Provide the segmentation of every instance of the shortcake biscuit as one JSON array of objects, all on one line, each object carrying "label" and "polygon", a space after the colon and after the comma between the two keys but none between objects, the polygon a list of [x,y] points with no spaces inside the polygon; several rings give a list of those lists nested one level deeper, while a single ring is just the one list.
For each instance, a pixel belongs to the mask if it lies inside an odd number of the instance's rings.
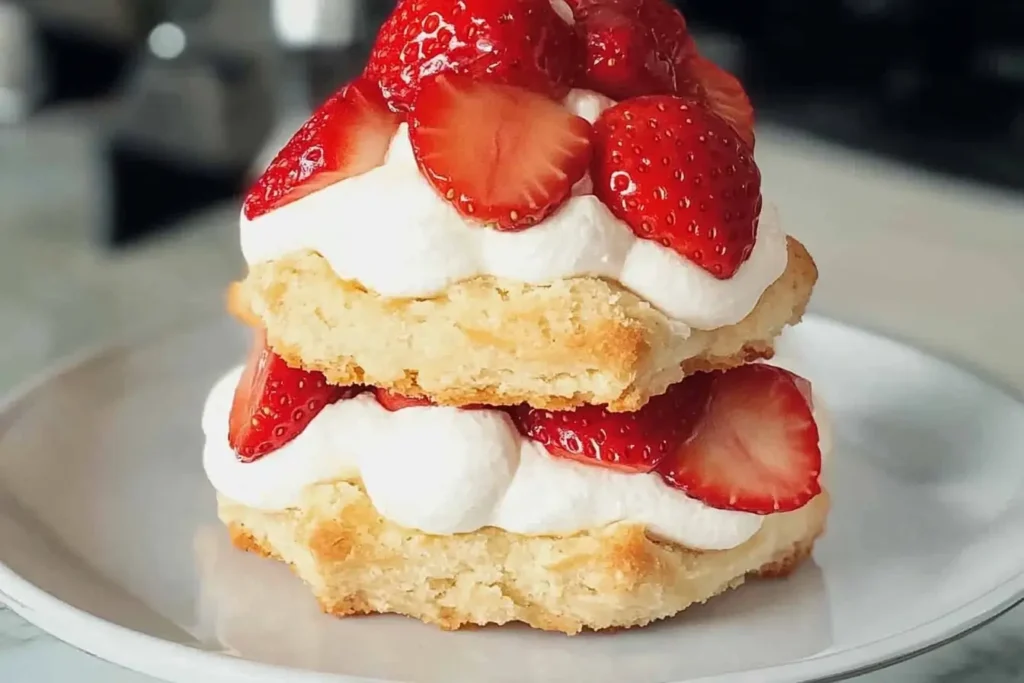
[{"label": "shortcake biscuit", "polygon": [[342,385],[371,384],[410,396],[425,396],[442,405],[485,404],[499,406],[527,403],[540,408],[563,409],[584,404],[608,404],[613,411],[637,411],[650,398],[694,371],[729,368],[772,355],[774,340],[786,326],[800,321],[817,278],[816,266],[801,242],[788,238],[788,265],[782,276],[767,289],[752,312],[736,324],[712,330],[689,329],[614,282],[583,276],[541,286],[483,277],[452,285],[442,295],[423,299],[383,298],[335,275],[324,258],[313,252],[302,252],[251,267],[248,277],[230,290],[230,309],[266,329],[270,345],[291,365],[324,372],[330,382]]}]

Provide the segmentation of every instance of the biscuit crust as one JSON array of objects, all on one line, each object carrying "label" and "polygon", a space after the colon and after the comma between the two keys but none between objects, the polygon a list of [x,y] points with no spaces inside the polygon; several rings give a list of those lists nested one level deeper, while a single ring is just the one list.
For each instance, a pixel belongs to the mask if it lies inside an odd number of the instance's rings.
[{"label": "biscuit crust", "polygon": [[336,276],[325,259],[313,252],[300,252],[252,267],[247,278],[229,291],[229,309],[241,319],[266,327],[269,343],[290,365],[323,372],[331,383],[378,385],[409,396],[424,396],[441,405],[464,406],[470,404],[509,405],[528,403],[538,408],[564,409],[586,404],[608,404],[613,411],[633,411],[691,372],[734,367],[773,354],[773,342],[785,326],[800,321],[818,276],[814,262],[801,243],[789,237],[787,270],[763,295],[754,310],[738,324],[711,330],[689,330],[616,283],[591,277],[572,278],[541,286],[483,277],[455,284],[439,296],[425,299],[384,298]]},{"label": "biscuit crust", "polygon": [[286,562],[309,586],[325,612],[338,616],[397,612],[452,631],[466,626],[523,622],[535,628],[577,635],[580,631],[641,626],[676,614],[692,604],[701,603],[744,582],[748,576],[784,577],[810,555],[816,538],[823,532],[830,501],[825,492],[797,511],[769,516],[758,534],[734,550],[699,552],[649,538],[642,526],[624,523],[565,537],[522,536],[491,528],[467,534],[433,536],[402,527],[379,517],[359,482],[336,482],[310,487],[300,508],[281,512],[260,511],[219,497],[219,514],[237,548]]}]

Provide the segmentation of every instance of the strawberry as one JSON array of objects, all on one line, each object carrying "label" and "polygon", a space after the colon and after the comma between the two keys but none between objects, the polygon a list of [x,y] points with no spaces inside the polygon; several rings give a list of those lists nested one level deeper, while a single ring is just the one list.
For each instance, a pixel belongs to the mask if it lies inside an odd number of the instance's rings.
[{"label": "strawberry", "polygon": [[394,412],[405,408],[416,407],[429,406],[434,404],[429,399],[420,397],[411,397],[403,395],[379,387],[373,389],[375,397],[379,404],[390,412]]},{"label": "strawberry", "polygon": [[290,367],[267,346],[262,330],[257,336],[245,369],[236,388],[229,419],[229,443],[242,462],[253,462],[280,448],[298,436],[325,406],[355,395],[360,390],[355,387],[341,387],[328,384],[323,374]]},{"label": "strawberry", "polygon": [[623,102],[604,111],[593,127],[594,157],[591,169],[595,195],[639,237],[655,241],[679,253],[720,280],[732,277],[753,249],[761,205],[760,174],[747,148],[728,123],[700,103],[671,96],[647,96]]},{"label": "strawberry", "polygon": [[501,230],[517,230],[530,227],[550,214],[570,195],[573,185],[585,175],[591,157],[590,124],[545,97],[517,87],[479,82],[465,75],[441,74],[424,82],[410,114],[410,139],[419,167],[432,186],[463,215]]},{"label": "strawberry", "polygon": [[799,378],[784,370],[766,364],[751,364],[727,371],[713,373],[707,409],[691,438],[658,465],[658,469],[667,483],[712,507],[761,514],[791,511],[799,508],[820,493],[821,456],[818,443],[818,430]]},{"label": "strawberry", "polygon": [[640,10],[640,21],[652,31],[656,58],[664,64],[664,68],[672,68],[676,71],[692,57],[697,54],[697,46],[688,29],[687,22],[679,10],[666,0],[643,0]]},{"label": "strawberry", "polygon": [[662,0],[577,0],[573,9],[584,47],[582,86],[617,99],[626,99],[636,96],[654,94],[670,94],[676,91],[678,66],[697,51],[682,14]]},{"label": "strawberry", "polygon": [[748,96],[740,83],[734,76],[703,57],[695,56],[683,62],[676,94],[705,101],[712,110],[732,125],[742,140],[753,150],[754,144],[754,111]]},{"label": "strawberry", "polygon": [[[372,389],[376,399],[380,405],[392,413],[406,408],[430,406],[437,406],[433,401],[425,397],[414,397],[400,394],[384,388],[376,387]],[[483,404],[467,404],[458,407],[462,410],[500,410],[502,409]]]},{"label": "strawberry", "polygon": [[672,94],[703,101],[734,127],[744,141],[753,148],[754,110],[742,86],[734,76],[698,54],[696,45],[681,13],[665,0],[575,0],[571,3],[584,46],[582,86],[620,100],[646,95]]},{"label": "strawberry", "polygon": [[565,411],[551,411],[522,406],[512,410],[513,418],[522,433],[545,447],[552,455],[625,472],[643,473],[652,471],[686,441],[704,410],[707,394],[707,383],[697,378],[696,382],[689,379],[669,388],[665,394],[652,398],[640,411],[611,413],[604,406],[588,405]]},{"label": "strawberry", "polygon": [[788,373],[796,385],[801,394],[804,398],[808,406],[813,412],[814,408],[813,395],[811,382],[805,378],[785,370],[783,371]]},{"label": "strawberry", "polygon": [[377,81],[385,97],[395,111],[406,111],[411,107],[421,80],[431,75],[444,72],[464,73],[476,78],[521,86],[556,99],[562,99],[575,81],[579,60],[575,30],[555,12],[549,0],[401,0],[380,30],[368,63],[367,74]]},{"label": "strawberry", "polygon": [[627,99],[634,96],[646,94],[670,93],[675,89],[671,72],[660,68],[660,64],[656,59],[650,33],[638,24],[637,18],[611,4],[596,5],[582,14],[577,23],[584,42],[584,62],[581,86],[616,99]]},{"label": "strawberry", "polygon": [[334,183],[366,172],[382,164],[393,136],[398,128],[400,117],[388,109],[377,87],[365,78],[360,78],[339,90],[324,103],[286,144],[246,196],[243,210],[246,217],[251,220]]}]

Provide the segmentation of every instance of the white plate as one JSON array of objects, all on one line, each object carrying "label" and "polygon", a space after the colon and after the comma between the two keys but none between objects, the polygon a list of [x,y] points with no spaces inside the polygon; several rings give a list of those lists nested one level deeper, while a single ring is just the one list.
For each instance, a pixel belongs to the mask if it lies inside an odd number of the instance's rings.
[{"label": "white plate", "polygon": [[242,358],[245,333],[223,320],[159,342],[111,351],[51,376],[9,403],[0,418],[0,590],[16,612],[75,646],[133,669],[180,683],[308,683],[316,681],[517,682],[659,683],[696,680],[719,683],[803,681],[832,678],[888,663],[943,642],[1003,611],[1024,595],[1024,405],[960,370],[894,342],[822,319],[811,319],[786,335],[782,347],[791,364],[812,379],[834,415],[837,446],[830,484],[836,501],[828,532],[809,562],[790,580],[757,582],[649,629],[572,638],[511,627],[448,634],[397,616],[335,620],[320,614],[306,589],[283,566],[233,551],[216,520],[214,499],[201,470],[199,412],[207,389],[221,372]]}]

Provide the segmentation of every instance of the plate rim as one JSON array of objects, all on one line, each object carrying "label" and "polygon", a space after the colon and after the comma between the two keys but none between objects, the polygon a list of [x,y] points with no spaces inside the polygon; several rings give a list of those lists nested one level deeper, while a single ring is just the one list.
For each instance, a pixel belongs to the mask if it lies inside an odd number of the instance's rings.
[{"label": "plate rim", "polygon": [[[275,683],[285,676],[298,683],[391,683],[383,680],[283,666],[236,657],[225,651],[208,650],[167,640],[122,626],[63,602],[14,571],[0,557],[0,600],[13,612],[60,641],[117,666],[160,679],[184,683],[200,672],[233,683]],[[993,621],[1024,602],[1024,564],[1021,571],[956,608],[932,620],[840,652],[819,654],[783,664],[677,681],[671,683],[829,683],[884,669],[950,644]],[[0,419],[55,379],[86,364],[142,345],[155,344],[225,319],[221,316],[204,315],[143,333],[126,335],[119,340],[95,345],[64,357],[0,395]],[[876,328],[816,313],[807,313],[803,321],[915,351],[952,370],[971,377],[1024,409],[1024,394],[975,367]]]}]

